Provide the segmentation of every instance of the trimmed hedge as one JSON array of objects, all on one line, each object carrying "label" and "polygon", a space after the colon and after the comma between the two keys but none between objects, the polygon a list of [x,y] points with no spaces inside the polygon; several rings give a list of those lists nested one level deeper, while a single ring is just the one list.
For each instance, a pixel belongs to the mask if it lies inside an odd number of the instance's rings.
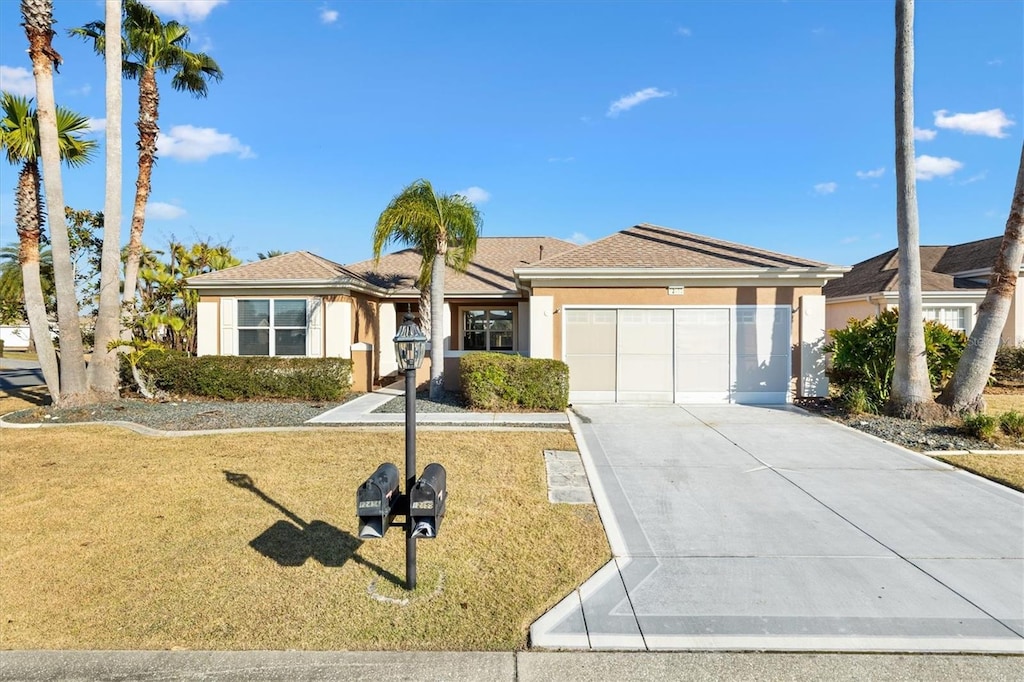
[{"label": "trimmed hedge", "polygon": [[306,400],[340,400],[351,392],[352,380],[352,360],[338,358],[276,357],[252,356],[192,356],[176,351],[146,353],[139,361],[139,367],[153,388],[175,395],[186,395],[231,400],[271,398]]},{"label": "trimmed hedge", "polygon": [[561,411],[568,407],[569,381],[568,366],[559,360],[530,358],[515,355],[482,352],[464,355],[460,361],[460,378],[463,395],[471,407],[493,411],[516,409]]}]

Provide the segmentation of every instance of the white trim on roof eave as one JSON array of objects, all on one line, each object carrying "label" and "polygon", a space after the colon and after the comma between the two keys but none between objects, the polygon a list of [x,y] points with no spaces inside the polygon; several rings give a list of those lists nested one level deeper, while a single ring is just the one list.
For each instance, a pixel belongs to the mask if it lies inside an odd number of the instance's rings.
[{"label": "white trim on roof eave", "polygon": [[[881,298],[887,301],[898,301],[898,291],[881,291],[877,292],[847,295],[839,297],[826,295],[826,304],[871,301]],[[926,300],[934,298],[972,299],[983,300],[987,289],[976,289],[974,290],[940,291],[922,291],[922,298]]]},{"label": "white trim on roof eave", "polygon": [[219,280],[190,283],[186,280],[186,288],[198,291],[204,291],[224,289],[248,290],[255,289],[292,289],[316,292],[356,291],[379,296],[385,294],[387,290],[367,283],[355,282],[350,279],[334,280],[315,279],[311,280],[272,280]]},{"label": "white trim on roof eave", "polygon": [[513,270],[517,285],[522,289],[543,282],[547,284],[558,282],[601,282],[607,284],[610,280],[630,283],[647,282],[653,283],[668,282],[676,283],[706,280],[717,283],[721,280],[783,280],[787,285],[796,286],[806,282],[811,286],[820,286],[826,281],[840,278],[851,269],[847,266],[827,266],[799,268],[534,268]]}]

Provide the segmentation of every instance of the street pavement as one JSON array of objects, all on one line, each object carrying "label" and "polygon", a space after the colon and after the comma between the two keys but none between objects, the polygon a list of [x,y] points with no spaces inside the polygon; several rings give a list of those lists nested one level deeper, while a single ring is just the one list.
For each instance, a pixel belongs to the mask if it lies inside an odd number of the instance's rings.
[{"label": "street pavement", "polygon": [[530,629],[534,647],[594,649],[685,650],[858,651],[1024,653],[1024,495],[820,417],[786,406],[582,406],[577,441],[613,551],[614,559]]},{"label": "street pavement", "polygon": [[8,358],[0,358],[0,390],[12,394],[26,388],[43,385],[45,384],[39,362]]}]

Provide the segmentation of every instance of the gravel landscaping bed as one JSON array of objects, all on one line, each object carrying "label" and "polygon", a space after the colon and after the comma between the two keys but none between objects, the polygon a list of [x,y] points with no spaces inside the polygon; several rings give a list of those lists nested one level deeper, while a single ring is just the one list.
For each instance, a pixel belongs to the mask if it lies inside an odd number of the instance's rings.
[{"label": "gravel landscaping bed", "polygon": [[[443,413],[453,413],[470,412],[461,394],[459,393],[445,391],[438,399],[429,399],[429,391],[421,391],[416,393],[416,412]],[[394,398],[376,409],[374,413],[405,413],[405,395]]]},{"label": "gravel landscaping bed", "polygon": [[801,401],[797,405],[803,408],[903,447],[917,451],[956,450],[988,450],[999,449],[994,444],[958,433],[956,427],[943,423],[919,422],[878,415],[849,415],[823,402]]},{"label": "gravel landscaping bed", "polygon": [[124,399],[117,401],[80,408],[62,408],[44,407],[18,411],[5,416],[4,421],[23,424],[45,424],[111,421],[126,421],[161,430],[190,430],[300,426],[306,421],[340,404],[336,402],[280,402],[276,401],[246,402],[184,400],[168,402],[147,401],[140,399]]}]

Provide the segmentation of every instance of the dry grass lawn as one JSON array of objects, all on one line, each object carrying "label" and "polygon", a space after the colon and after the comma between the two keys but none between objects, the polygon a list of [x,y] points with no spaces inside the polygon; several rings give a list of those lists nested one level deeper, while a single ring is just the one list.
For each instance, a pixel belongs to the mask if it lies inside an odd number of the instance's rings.
[{"label": "dry grass lawn", "polygon": [[985,393],[984,398],[986,405],[986,413],[998,416],[1006,412],[1015,411],[1024,413],[1024,393]]},{"label": "dry grass lawn", "polygon": [[[606,562],[610,552],[594,506],[552,505],[547,500],[542,449],[576,449],[570,435],[556,432],[419,432],[418,463],[441,462],[447,467],[451,498],[438,539],[418,542],[419,586],[407,604],[373,599],[371,593],[400,601],[405,573],[403,531],[394,527],[384,540],[360,541],[356,537],[354,489],[384,460],[403,466],[403,435],[399,432],[326,430],[153,439],[113,427],[87,426],[56,429],[4,429],[0,476],[0,641],[4,649],[353,649],[509,650],[525,646],[528,625]],[[250,478],[254,487],[238,487],[239,474]]]},{"label": "dry grass lawn", "polygon": [[1024,455],[999,454],[995,455],[971,455],[945,455],[937,458],[950,464],[1003,484],[1022,492],[1024,492]]}]

